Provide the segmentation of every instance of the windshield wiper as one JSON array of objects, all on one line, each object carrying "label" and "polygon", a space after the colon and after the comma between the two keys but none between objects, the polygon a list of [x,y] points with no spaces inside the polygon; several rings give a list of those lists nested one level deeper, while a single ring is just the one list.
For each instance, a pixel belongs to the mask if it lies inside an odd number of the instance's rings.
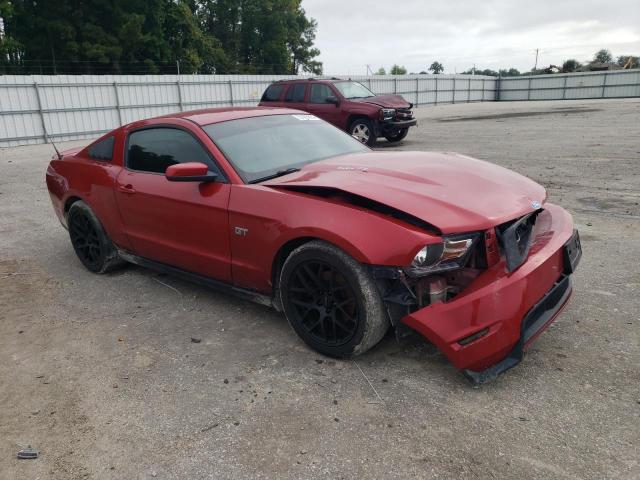
[{"label": "windshield wiper", "polygon": [[276,173],[250,181],[250,182],[247,183],[253,184],[272,179],[292,173],[300,171],[300,168],[292,167],[293,168],[289,168],[277,171]]}]

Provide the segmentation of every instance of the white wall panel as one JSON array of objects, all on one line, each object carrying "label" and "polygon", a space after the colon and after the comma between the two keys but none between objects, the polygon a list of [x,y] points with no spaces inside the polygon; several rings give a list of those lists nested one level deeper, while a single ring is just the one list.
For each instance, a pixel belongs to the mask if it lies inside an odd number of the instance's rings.
[{"label": "white wall panel", "polygon": [[587,72],[533,76],[529,77],[506,77],[499,80],[499,99],[507,101],[520,100],[547,100],[640,97],[640,70],[621,70],[619,71]]},{"label": "white wall panel", "polygon": [[[45,132],[54,140],[66,140],[95,137],[120,125],[141,119],[186,110],[234,106],[253,106],[257,104],[268,85],[276,80],[306,77],[265,75],[108,75],[66,75],[50,76],[35,75],[31,76],[0,76],[0,147],[12,146],[45,142]],[[386,75],[382,76],[343,76],[363,83],[377,94],[400,94],[416,105],[453,102],[455,85],[455,102],[495,100],[496,78],[490,77],[455,75],[416,75],[398,76]]]}]

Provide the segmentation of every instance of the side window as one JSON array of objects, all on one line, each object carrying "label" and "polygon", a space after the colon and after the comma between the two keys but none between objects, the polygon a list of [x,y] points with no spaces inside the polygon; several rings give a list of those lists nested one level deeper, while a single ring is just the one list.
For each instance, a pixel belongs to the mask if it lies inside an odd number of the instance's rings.
[{"label": "side window", "polygon": [[115,137],[111,136],[97,143],[95,143],[89,147],[88,152],[89,157],[95,160],[106,161],[111,161],[113,158],[114,142],[114,138]]},{"label": "side window", "polygon": [[310,103],[317,103],[322,104],[327,103],[326,99],[331,96],[335,96],[333,92],[327,85],[321,84],[312,84],[311,88]]},{"label": "side window", "polygon": [[272,84],[267,88],[262,97],[261,101],[269,102],[270,101],[278,101],[284,89],[284,85],[278,84]]},{"label": "side window", "polygon": [[177,163],[198,162],[207,164],[213,172],[220,173],[214,166],[210,157],[201,144],[190,134],[185,131],[178,129],[164,127],[162,128],[151,128],[133,132],[128,136],[126,164],[129,169],[139,171],[164,174],[168,167]]},{"label": "side window", "polygon": [[305,95],[306,85],[301,83],[299,83],[290,85],[286,94],[285,99],[286,102],[295,102],[300,103],[305,101]]}]

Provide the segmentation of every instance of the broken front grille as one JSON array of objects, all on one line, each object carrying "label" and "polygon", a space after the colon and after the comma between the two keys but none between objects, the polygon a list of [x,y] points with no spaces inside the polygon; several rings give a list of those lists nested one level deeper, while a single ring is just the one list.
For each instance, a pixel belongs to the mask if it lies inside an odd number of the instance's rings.
[{"label": "broken front grille", "polygon": [[402,108],[396,110],[396,119],[401,120],[408,120],[413,118],[413,114],[411,110],[409,109],[402,109]]},{"label": "broken front grille", "polygon": [[537,216],[541,210],[539,210],[514,220],[501,225],[496,228],[496,232],[501,250],[505,256],[506,261],[507,271],[512,272],[521,266],[526,260],[528,256],[531,244],[533,230]]}]

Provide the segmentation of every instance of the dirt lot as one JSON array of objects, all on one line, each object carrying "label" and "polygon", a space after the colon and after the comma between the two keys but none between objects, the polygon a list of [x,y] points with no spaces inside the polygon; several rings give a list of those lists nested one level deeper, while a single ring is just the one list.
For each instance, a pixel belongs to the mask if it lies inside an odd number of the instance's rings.
[{"label": "dirt lot", "polygon": [[[66,232],[55,219],[43,181],[50,145],[0,150],[0,479],[152,478],[173,479],[228,478],[613,478],[640,478],[640,100],[464,104],[419,108],[420,123],[398,149],[459,151],[509,167],[547,186],[552,200],[570,209],[583,237],[584,257],[576,275],[573,301],[558,320],[531,348],[524,362],[493,383],[474,389],[433,347],[418,339],[399,344],[391,336],[356,361],[332,361],[309,350],[293,333],[282,316],[270,310],[137,267],[104,277],[88,273],[74,256]],[[29,443],[42,452],[38,460],[16,461],[16,451]]]}]

